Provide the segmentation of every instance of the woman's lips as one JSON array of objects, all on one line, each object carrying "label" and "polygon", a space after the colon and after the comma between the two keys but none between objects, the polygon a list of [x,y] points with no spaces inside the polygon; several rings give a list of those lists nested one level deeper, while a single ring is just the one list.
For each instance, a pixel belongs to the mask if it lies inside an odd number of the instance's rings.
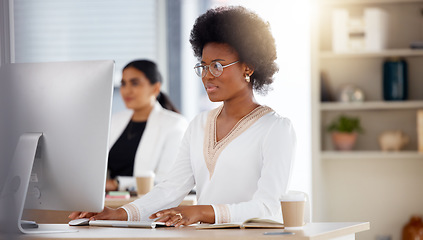
[{"label": "woman's lips", "polygon": [[205,86],[207,93],[215,92],[216,91],[218,87],[216,85],[210,84],[206,84]]}]

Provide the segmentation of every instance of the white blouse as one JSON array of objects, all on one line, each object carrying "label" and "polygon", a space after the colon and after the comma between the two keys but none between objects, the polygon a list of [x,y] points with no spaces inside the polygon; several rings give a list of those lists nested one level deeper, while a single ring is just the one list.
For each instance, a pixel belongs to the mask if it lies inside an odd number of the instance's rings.
[{"label": "white blouse", "polygon": [[280,116],[268,107],[262,106],[255,109],[238,122],[227,136],[217,142],[215,134],[216,119],[223,107],[199,114],[190,124],[183,138],[177,159],[166,180],[155,186],[152,191],[143,197],[122,207],[128,212],[128,221],[148,221],[150,215],[160,210],[178,206],[190,190],[196,185],[197,199],[199,205],[212,205],[215,212],[215,223],[238,222],[254,217],[267,217],[282,219],[280,197],[287,192],[294,156],[296,140],[294,129],[289,119]]},{"label": "white blouse", "polygon": [[[189,123],[182,115],[163,108],[157,101],[148,118],[146,126],[137,149],[134,161],[134,167],[133,176],[138,176],[148,172],[155,172],[155,182],[159,182],[163,180],[170,170],[176,158],[181,141]],[[126,110],[113,115],[111,123],[109,150],[116,142],[127,126],[133,114],[133,110]],[[135,178],[126,176],[118,176],[119,184],[119,190],[124,191],[128,188],[136,188]]]}]

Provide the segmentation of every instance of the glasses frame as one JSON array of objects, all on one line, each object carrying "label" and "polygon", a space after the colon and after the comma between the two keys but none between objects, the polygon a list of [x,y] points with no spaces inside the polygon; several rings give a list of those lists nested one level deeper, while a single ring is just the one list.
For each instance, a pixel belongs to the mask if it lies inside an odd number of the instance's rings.
[{"label": "glasses frame", "polygon": [[[211,63],[208,65],[204,65],[198,62],[194,68],[196,75],[202,78],[206,76],[208,71],[215,77],[220,77],[223,72],[223,69],[227,67],[231,66],[239,62],[239,60],[236,61],[225,65],[222,65],[219,61],[215,61]],[[221,74],[215,74],[211,71],[210,70],[210,66],[213,64],[217,64],[221,65],[222,69],[222,71],[219,73]],[[203,68],[201,76],[198,73],[196,69],[198,69],[199,68]]]}]

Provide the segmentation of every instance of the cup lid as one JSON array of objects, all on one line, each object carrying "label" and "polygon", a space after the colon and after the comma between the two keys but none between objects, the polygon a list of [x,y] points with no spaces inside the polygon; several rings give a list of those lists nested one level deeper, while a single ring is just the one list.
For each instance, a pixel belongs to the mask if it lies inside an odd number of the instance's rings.
[{"label": "cup lid", "polygon": [[142,171],[144,172],[137,173],[136,176],[137,177],[155,177],[155,173],[152,171]]},{"label": "cup lid", "polygon": [[282,195],[280,199],[282,201],[304,201],[306,200],[306,196],[305,193],[301,192],[290,192],[290,193]]}]

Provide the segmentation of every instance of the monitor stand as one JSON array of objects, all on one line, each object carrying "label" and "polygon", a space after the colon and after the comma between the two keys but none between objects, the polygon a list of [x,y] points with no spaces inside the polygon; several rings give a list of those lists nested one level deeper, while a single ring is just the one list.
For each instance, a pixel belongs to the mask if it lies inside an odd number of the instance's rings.
[{"label": "monitor stand", "polygon": [[32,233],[50,233],[73,232],[78,232],[76,230],[65,228],[61,229],[56,226],[51,228],[48,226],[41,226],[37,228],[25,228],[22,226],[29,222],[21,220],[23,212],[33,165],[38,144],[43,133],[24,133],[19,139],[9,171],[8,177],[7,177],[0,196],[0,212],[3,216],[7,216],[7,219],[1,219],[2,230],[12,233],[14,232],[27,234]]}]

